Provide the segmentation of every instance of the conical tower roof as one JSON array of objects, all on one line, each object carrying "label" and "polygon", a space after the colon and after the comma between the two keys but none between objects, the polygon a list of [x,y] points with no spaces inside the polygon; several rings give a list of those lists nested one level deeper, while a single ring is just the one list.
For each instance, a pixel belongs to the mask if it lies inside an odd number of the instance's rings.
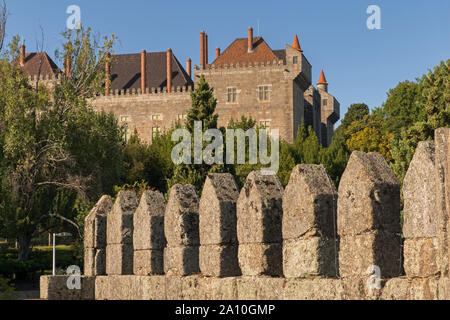
[{"label": "conical tower roof", "polygon": [[298,37],[299,36],[295,35],[292,46],[293,48],[301,52],[303,52],[303,51],[300,46],[299,42]]}]

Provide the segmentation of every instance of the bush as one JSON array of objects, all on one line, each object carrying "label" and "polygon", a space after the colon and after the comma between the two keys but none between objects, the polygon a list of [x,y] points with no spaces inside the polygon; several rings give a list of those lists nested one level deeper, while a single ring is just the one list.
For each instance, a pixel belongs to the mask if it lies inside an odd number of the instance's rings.
[{"label": "bush", "polygon": [[[16,274],[43,273],[46,270],[52,270],[52,247],[42,247],[33,249],[28,260],[22,261],[17,259],[17,249],[4,249],[0,250],[0,275],[9,276]],[[66,268],[71,265],[77,265],[82,269],[83,260],[76,258],[74,250],[70,247],[64,246],[58,246],[56,249],[56,268]]]}]

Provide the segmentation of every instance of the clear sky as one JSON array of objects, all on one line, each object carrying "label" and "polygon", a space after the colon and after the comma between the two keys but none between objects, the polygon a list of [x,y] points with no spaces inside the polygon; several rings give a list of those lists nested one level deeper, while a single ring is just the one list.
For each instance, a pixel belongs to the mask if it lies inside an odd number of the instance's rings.
[{"label": "clear sky", "polygon": [[[223,51],[235,38],[246,37],[248,27],[253,25],[256,35],[262,35],[272,49],[281,49],[292,42],[294,34],[298,34],[304,54],[313,66],[313,79],[316,83],[323,67],[329,86],[329,91],[341,102],[341,116],[345,113],[350,103],[365,102],[372,108],[382,105],[387,91],[402,80],[413,80],[441,61],[450,58],[450,0],[323,0],[319,1],[289,0],[228,0],[224,1],[210,0],[174,0],[170,1],[138,0],[121,1],[111,0],[7,0],[10,14],[7,29],[7,38],[17,34],[26,40],[27,51],[36,51],[36,39],[40,38],[40,25],[45,31],[45,49],[52,58],[56,48],[61,47],[63,40],[60,34],[66,27],[67,14],[66,10],[69,5],[78,5],[81,9],[81,21],[84,26],[88,26],[104,35],[113,33],[121,39],[116,48],[116,53],[135,53],[145,49],[149,51],[164,51],[171,47],[180,62],[184,63],[189,56],[195,64],[199,64],[199,31],[204,30],[208,32],[210,62],[215,55],[215,48],[220,47]],[[369,16],[366,12],[369,5],[378,5],[381,10],[381,30],[369,30],[365,23]]]}]

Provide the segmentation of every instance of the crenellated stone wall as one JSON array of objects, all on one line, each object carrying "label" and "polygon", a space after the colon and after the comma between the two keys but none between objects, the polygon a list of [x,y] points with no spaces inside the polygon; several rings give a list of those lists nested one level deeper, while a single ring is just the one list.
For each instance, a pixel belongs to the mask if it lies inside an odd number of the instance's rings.
[{"label": "crenellated stone wall", "polygon": [[448,230],[450,203],[450,128],[436,130],[435,141],[420,142],[403,183],[404,210],[401,222],[400,184],[382,156],[375,153],[353,152],[337,191],[322,165],[300,164],[293,169],[289,183],[284,190],[277,176],[251,172],[240,193],[231,174],[210,174],[199,198],[193,186],[174,185],[167,203],[159,192],[145,191],[140,200],[133,191],[120,191],[114,205],[109,197],[103,196],[86,219],[85,236],[85,271],[81,290],[68,290],[66,284],[67,276],[41,277],[41,297],[45,299],[95,299],[99,300],[154,299],[367,299],[450,299]]}]

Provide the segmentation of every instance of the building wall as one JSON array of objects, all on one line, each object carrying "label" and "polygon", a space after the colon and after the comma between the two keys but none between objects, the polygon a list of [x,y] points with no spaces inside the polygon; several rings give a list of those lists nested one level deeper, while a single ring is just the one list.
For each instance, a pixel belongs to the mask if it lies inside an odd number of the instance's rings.
[{"label": "building wall", "polygon": [[131,94],[102,96],[95,99],[92,102],[94,109],[98,111],[103,110],[108,113],[113,112],[120,124],[128,123],[129,133],[133,133],[136,128],[142,141],[151,142],[153,133],[153,128],[159,127],[161,132],[165,132],[175,125],[181,115],[186,115],[187,111],[191,108],[190,87],[188,91],[167,93],[167,92],[143,94]]}]

